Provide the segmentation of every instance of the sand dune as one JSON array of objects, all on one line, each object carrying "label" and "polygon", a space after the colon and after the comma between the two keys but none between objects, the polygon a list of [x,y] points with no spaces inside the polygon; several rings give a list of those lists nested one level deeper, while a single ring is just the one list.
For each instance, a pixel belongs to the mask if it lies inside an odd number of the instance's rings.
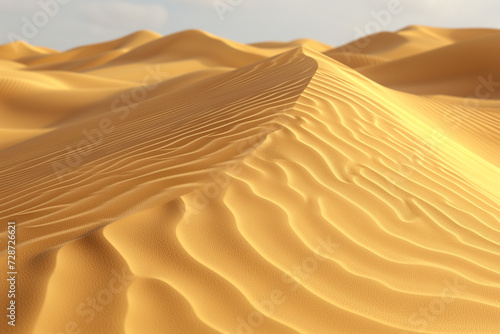
[{"label": "sand dune", "polygon": [[319,52],[324,52],[332,49],[332,46],[310,39],[299,39],[289,42],[263,42],[250,44],[251,46],[255,46],[261,48],[280,49],[284,49],[302,47],[306,47],[309,49]]},{"label": "sand dune", "polygon": [[24,63],[32,70],[64,70],[79,71],[100,65],[110,61],[115,58],[143,44],[145,44],[161,37],[159,34],[148,31],[139,31],[122,38],[108,42],[92,45],[91,48],[85,46],[75,48],[65,52],[53,54],[49,56],[41,57],[40,56],[27,58],[20,60]]},{"label": "sand dune", "polygon": [[16,60],[22,62],[23,59],[49,55],[58,52],[48,48],[43,47],[39,47],[33,46],[23,41],[17,41],[0,46],[0,59],[5,60]]},{"label": "sand dune", "polygon": [[[405,59],[411,56],[416,56],[416,59],[409,61],[413,64],[404,69],[406,70],[421,68],[425,66],[411,66],[419,62],[418,58],[427,52],[438,50],[447,46],[453,46],[463,41],[484,37],[491,35],[498,34],[498,30],[488,29],[449,29],[419,26],[410,26],[397,32],[381,32],[370,36],[364,37],[334,49],[323,51],[326,55],[351,67],[357,68],[380,64],[400,59]],[[437,61],[443,61],[449,57],[440,58],[445,55],[436,55],[431,57]],[[470,54],[479,56],[481,52],[474,52],[474,47],[469,49]],[[450,58],[456,61],[462,57],[468,56],[460,53],[460,57],[456,57]],[[484,43],[480,48],[487,47]],[[469,65],[476,64],[473,60]]]},{"label": "sand dune", "polygon": [[[488,81],[488,77],[498,78],[500,74],[499,66],[500,62],[496,56],[500,50],[500,33],[478,37],[455,43],[451,45],[401,59],[359,70],[363,75],[382,84],[396,89],[419,94],[441,94],[467,97],[469,96],[481,98],[487,95],[498,99],[500,95],[496,90],[490,92],[487,88],[483,89],[477,89],[479,76]],[[497,79],[496,87],[500,86]],[[419,66],[411,66],[416,63]]]},{"label": "sand dune", "polygon": [[[338,333],[498,333],[500,322],[500,105],[497,85],[486,85],[478,76],[500,83],[496,55],[499,32],[481,29],[456,30],[414,26],[399,31],[367,37],[370,46],[356,52],[305,39],[287,43],[273,42],[244,45],[193,29],[164,37],[145,30],[111,42],[85,46],[61,53],[24,45],[19,54],[9,54],[9,45],[0,46],[1,153],[0,168],[1,221],[16,221],[18,287],[16,328],[1,322],[1,333]],[[2,261],[7,262],[6,247],[2,249]],[[10,302],[2,295],[2,308]]]}]

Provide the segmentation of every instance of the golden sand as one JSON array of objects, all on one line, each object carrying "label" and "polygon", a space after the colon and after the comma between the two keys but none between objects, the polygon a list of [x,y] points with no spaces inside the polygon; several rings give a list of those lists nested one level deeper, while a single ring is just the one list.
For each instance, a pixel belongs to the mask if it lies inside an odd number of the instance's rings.
[{"label": "golden sand", "polygon": [[243,45],[195,29],[164,37],[152,32],[141,31],[117,40],[60,52],[19,42],[0,46],[0,208],[2,263],[7,263],[7,221],[16,221],[17,261],[16,327],[9,326],[6,317],[8,281],[1,280],[2,319],[0,332],[29,334],[70,333],[108,334],[287,333],[500,333],[500,31],[481,29],[454,30],[412,26],[395,33],[380,33],[336,49],[312,40]]}]

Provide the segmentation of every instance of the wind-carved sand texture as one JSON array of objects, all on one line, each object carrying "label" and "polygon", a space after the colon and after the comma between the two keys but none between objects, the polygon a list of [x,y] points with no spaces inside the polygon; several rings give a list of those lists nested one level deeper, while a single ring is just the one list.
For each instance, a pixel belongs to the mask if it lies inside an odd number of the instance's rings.
[{"label": "wind-carved sand texture", "polygon": [[[312,40],[243,45],[195,29],[164,37],[144,30],[114,41],[59,52],[18,42],[0,46],[0,207],[2,240],[6,240],[8,221],[16,221],[18,287],[16,328],[6,325],[8,299],[2,291],[0,333],[128,333],[132,334],[223,333],[482,333],[500,333],[500,31],[483,29],[453,30],[411,26],[398,32],[376,34],[336,49]],[[7,242],[2,241],[1,263],[7,263]],[[0,283],[1,291],[9,290],[5,278]]]}]

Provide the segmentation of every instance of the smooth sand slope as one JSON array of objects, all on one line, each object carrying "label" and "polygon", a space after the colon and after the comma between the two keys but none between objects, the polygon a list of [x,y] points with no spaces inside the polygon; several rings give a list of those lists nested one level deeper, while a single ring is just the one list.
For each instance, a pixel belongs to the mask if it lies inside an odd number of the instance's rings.
[{"label": "smooth sand slope", "polygon": [[[0,181],[1,261],[6,264],[6,222],[17,222],[17,317],[15,329],[2,320],[0,333],[126,333],[130,334],[199,333],[492,333],[500,333],[500,78],[497,58],[500,32],[492,30],[453,30],[413,26],[394,33],[384,33],[364,38],[365,47],[332,47],[307,39],[284,43],[274,42],[243,45],[195,29],[164,37],[144,30],[114,41],[59,52],[22,43],[0,46]],[[2,291],[1,307],[5,310],[9,301]],[[3,292],[9,290],[4,278],[0,284]]]}]

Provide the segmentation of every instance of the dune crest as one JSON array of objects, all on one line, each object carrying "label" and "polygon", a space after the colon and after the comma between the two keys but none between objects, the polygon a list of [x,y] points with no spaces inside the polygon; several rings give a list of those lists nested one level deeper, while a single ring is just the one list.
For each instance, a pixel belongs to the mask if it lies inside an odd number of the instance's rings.
[{"label": "dune crest", "polygon": [[[472,56],[476,50],[496,51],[498,32],[487,30],[455,30],[413,26],[397,32],[368,36],[370,46],[358,52],[347,46],[334,48],[312,40],[242,44],[194,29],[163,37],[144,30],[110,42],[79,47],[65,52],[53,52],[24,45],[19,54],[9,54],[9,45],[0,46],[0,97],[2,101],[0,137],[0,219],[16,222],[19,287],[17,332],[31,334],[77,331],[84,333],[474,333],[497,333],[500,326],[500,107],[496,57],[478,54],[467,67],[453,60],[457,52]],[[12,329],[3,320],[0,331],[7,334]],[[8,300],[2,295],[2,307],[7,308]],[[483,96],[474,95],[481,84]]]}]

